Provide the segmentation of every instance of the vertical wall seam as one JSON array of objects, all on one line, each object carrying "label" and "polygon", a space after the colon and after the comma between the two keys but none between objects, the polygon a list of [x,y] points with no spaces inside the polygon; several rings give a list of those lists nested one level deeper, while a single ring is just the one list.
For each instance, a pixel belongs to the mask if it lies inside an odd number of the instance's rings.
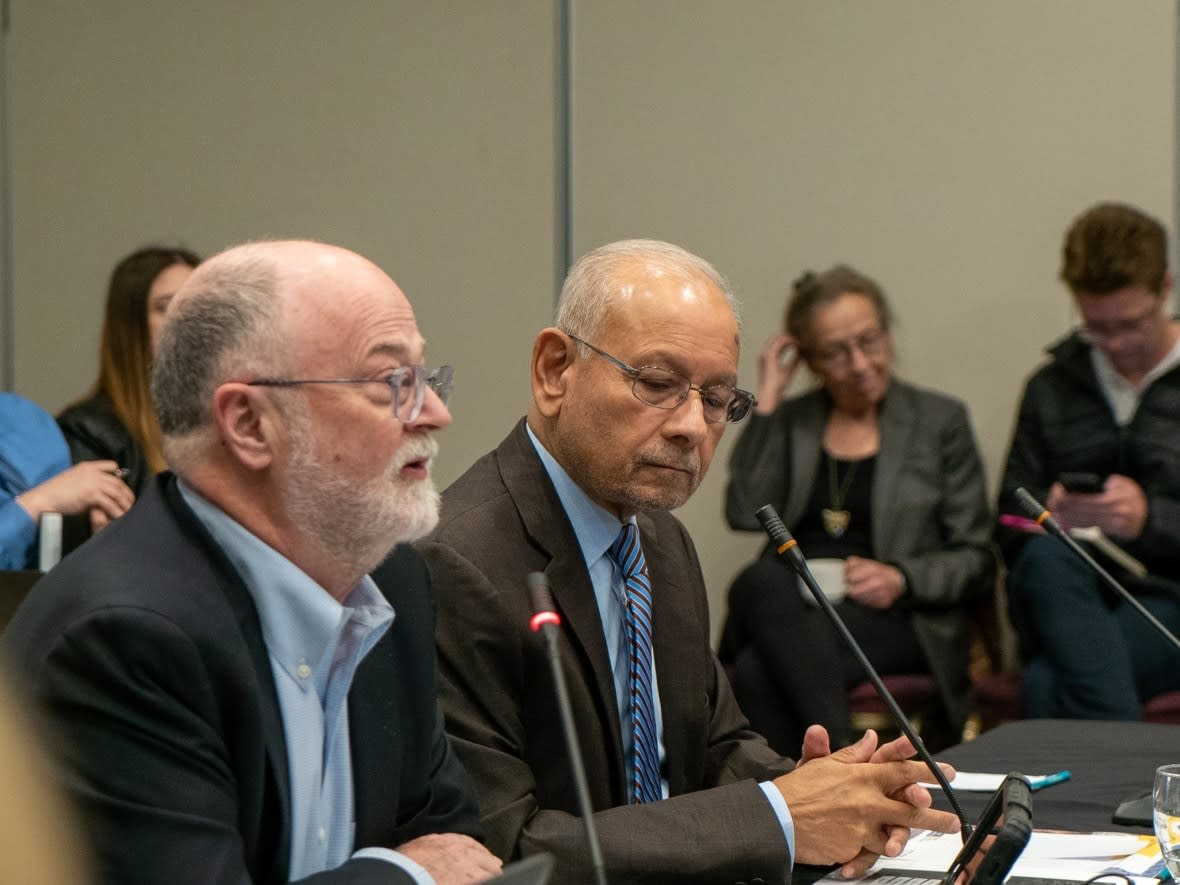
[{"label": "vertical wall seam", "polygon": [[8,64],[8,44],[10,29],[10,0],[0,2],[0,322],[2,326],[2,338],[0,342],[0,389],[11,392],[14,387],[15,341],[15,311],[13,279],[13,235],[12,182],[10,91]]},{"label": "vertical wall seam", "polygon": [[573,85],[572,80],[573,58],[573,0],[556,0],[555,8],[556,28],[556,78],[555,101],[556,183],[556,283],[553,297],[556,304],[565,275],[573,260]]}]

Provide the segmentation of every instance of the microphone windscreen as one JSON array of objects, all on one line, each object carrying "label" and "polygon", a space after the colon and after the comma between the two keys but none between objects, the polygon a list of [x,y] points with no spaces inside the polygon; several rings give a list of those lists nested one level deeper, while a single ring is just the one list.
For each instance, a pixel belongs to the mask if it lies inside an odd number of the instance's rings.
[{"label": "microphone windscreen", "polygon": [[772,505],[767,504],[757,510],[755,515],[774,544],[780,546],[790,540],[790,535],[781,519]]},{"label": "microphone windscreen", "polygon": [[529,572],[526,581],[530,594],[533,610],[535,614],[554,612],[554,605],[549,583],[546,575],[541,572]]}]

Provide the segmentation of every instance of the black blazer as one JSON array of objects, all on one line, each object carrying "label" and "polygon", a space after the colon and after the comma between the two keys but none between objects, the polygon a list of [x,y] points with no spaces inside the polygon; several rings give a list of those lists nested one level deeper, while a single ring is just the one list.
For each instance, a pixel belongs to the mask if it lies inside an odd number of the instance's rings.
[{"label": "black blazer", "polygon": [[[233,567],[184,503],[171,474],[161,474],[132,510],[47,574],[18,611],[3,641],[26,689],[41,704],[55,731],[68,784],[93,842],[103,881],[126,883],[286,883],[290,849],[290,803],[286,746],[271,666],[252,598]],[[373,576],[397,612],[393,625],[358,668],[349,697],[357,847],[393,847],[431,831],[480,835],[470,783],[444,735],[436,699],[432,601],[427,573],[413,549],[400,546]],[[308,884],[410,882],[404,872],[380,860],[353,860],[336,869],[306,878]]]},{"label": "black blazer", "polygon": [[143,493],[154,475],[144,451],[115,412],[106,394],[98,393],[83,401],[70,406],[57,417],[57,422],[69,446],[72,460],[76,463],[87,460],[113,460],[128,471],[125,481],[137,496]]}]

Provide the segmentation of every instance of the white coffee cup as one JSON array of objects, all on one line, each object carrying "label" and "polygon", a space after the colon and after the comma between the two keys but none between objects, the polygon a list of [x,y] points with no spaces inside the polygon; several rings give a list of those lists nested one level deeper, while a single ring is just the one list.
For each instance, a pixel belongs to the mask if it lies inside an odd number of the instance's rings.
[{"label": "white coffee cup", "polygon": [[[847,590],[844,574],[845,560],[840,558],[819,558],[807,560],[808,566],[824,594],[833,604],[838,603],[846,596]],[[819,606],[814,597],[800,577],[799,582],[800,590],[805,600],[813,606]]]},{"label": "white coffee cup", "polygon": [[62,556],[62,542],[63,518],[61,513],[53,512],[43,512],[39,521],[39,546],[38,567],[41,572],[47,572],[59,562]]}]

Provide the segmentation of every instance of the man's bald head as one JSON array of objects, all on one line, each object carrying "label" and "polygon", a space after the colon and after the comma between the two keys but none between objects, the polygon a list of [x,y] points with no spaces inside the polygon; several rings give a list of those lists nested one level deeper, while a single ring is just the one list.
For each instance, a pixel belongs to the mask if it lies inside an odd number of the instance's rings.
[{"label": "man's bald head", "polygon": [[227,379],[286,374],[292,357],[292,328],[313,325],[309,323],[293,324],[290,317],[302,314],[319,276],[333,273],[343,265],[359,267],[368,272],[381,273],[371,262],[345,249],[311,241],[271,241],[237,245],[207,260],[191,275],[172,300],[153,366],[152,394],[164,441],[165,457],[174,470],[212,442],[213,424],[211,401],[214,390]]}]

